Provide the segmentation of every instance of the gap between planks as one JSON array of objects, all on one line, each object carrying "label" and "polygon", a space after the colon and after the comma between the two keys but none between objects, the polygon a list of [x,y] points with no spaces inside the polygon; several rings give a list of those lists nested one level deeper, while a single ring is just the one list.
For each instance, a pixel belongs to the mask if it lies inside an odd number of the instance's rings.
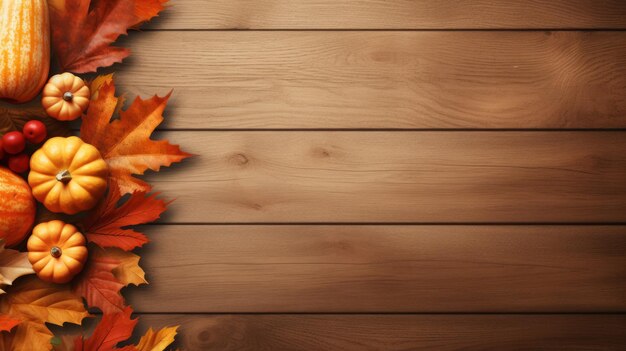
[{"label": "gap between planks", "polygon": [[159,19],[149,24],[148,28],[185,29],[306,29],[344,29],[353,28],[376,29],[468,29],[581,28],[585,29],[604,28],[626,28],[623,18],[626,11],[623,1],[615,0],[596,1],[580,0],[525,1],[513,0],[443,0],[439,1],[419,0],[268,0],[215,0],[211,1],[195,0],[179,0],[172,3],[173,7],[162,13]]},{"label": "gap between planks", "polygon": [[328,29],[317,29],[313,28],[301,29],[296,28],[274,29],[246,29],[240,28],[212,29],[158,29],[148,28],[140,30],[146,32],[547,32],[545,31],[554,32],[625,32],[626,29],[606,27],[608,28],[569,28],[547,27],[545,28],[482,28],[484,29],[470,28],[430,29],[426,28],[418,29],[404,28],[392,29],[360,28]]},{"label": "gap between planks", "polygon": [[140,315],[139,330],[143,331],[149,326],[181,325],[180,335],[177,339],[180,346],[188,351],[227,350],[285,350],[298,351],[321,350],[349,351],[354,350],[435,350],[531,349],[552,350],[577,349],[593,350],[620,349],[626,342],[622,327],[626,322],[625,316],[607,315],[448,315],[444,316],[410,315],[385,316],[375,315],[319,315],[315,316],[299,315],[176,315]]}]

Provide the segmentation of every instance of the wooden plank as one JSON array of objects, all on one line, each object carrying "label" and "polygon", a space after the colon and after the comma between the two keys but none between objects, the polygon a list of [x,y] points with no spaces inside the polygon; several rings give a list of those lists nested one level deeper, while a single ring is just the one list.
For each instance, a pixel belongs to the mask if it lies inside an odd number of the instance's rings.
[{"label": "wooden plank", "polygon": [[617,0],[592,1],[588,0],[553,0],[549,1],[535,0],[453,0],[442,1],[420,0],[172,0],[173,6],[151,28],[182,29],[388,29],[467,29],[502,28],[626,28],[626,7],[623,1]]},{"label": "wooden plank", "polygon": [[289,226],[285,225],[197,226],[166,225],[144,228],[153,242],[142,254],[142,263],[151,285],[124,291],[129,303],[139,312],[209,312],[213,313],[254,312],[555,312],[626,312],[626,226]]},{"label": "wooden plank", "polygon": [[227,129],[248,128],[407,128],[414,129],[483,128],[626,128],[626,32],[365,32],[159,32],[145,33],[132,43],[134,55],[130,64],[121,66],[117,73],[119,84],[127,92],[148,96],[158,92],[164,95],[172,87],[175,91],[166,127]]},{"label": "wooden plank", "polygon": [[169,169],[148,178],[158,191],[177,199],[169,215],[162,220],[166,223],[227,223],[326,222],[482,223],[574,222],[579,223],[626,222],[626,132],[274,132],[225,132],[177,131],[162,134],[197,156],[180,168]]},{"label": "wooden plank", "polygon": [[626,348],[626,318],[622,315],[140,315],[138,330],[144,331],[151,327],[181,325],[180,334],[177,338],[177,345],[186,351],[273,350],[307,351],[332,350],[340,351],[365,350],[486,350],[616,350]]}]

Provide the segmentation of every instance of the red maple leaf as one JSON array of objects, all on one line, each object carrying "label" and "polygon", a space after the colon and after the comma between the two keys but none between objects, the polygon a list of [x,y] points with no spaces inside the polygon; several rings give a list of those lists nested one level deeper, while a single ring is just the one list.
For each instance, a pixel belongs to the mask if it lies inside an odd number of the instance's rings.
[{"label": "red maple leaf", "polygon": [[62,70],[78,73],[94,72],[100,67],[106,67],[121,61],[129,55],[130,51],[125,48],[110,46],[122,35],[126,35],[128,29],[134,28],[156,16],[164,9],[164,4],[169,0],[49,0],[53,48]]},{"label": "red maple leaf", "polygon": [[88,339],[84,339],[81,335],[74,340],[74,351],[109,351],[114,349],[117,344],[130,338],[139,319],[131,319],[132,309],[127,307],[120,312],[112,314],[105,314]]},{"label": "red maple leaf", "polygon": [[[116,348],[117,344],[130,338],[139,319],[131,319],[132,309],[128,307],[121,311],[110,315],[105,314],[94,330],[93,334],[87,339],[81,336],[74,338],[74,345],[73,351],[152,351],[163,350],[174,341],[179,326],[167,327],[157,331],[153,331],[151,327],[144,336],[142,336],[137,345],[128,345],[121,348]],[[69,349],[66,343],[64,349]]]},{"label": "red maple leaf", "polygon": [[129,198],[123,204],[118,207],[121,198],[122,198],[116,186],[111,186],[107,196],[85,221],[83,225],[84,233],[89,241],[101,247],[117,247],[127,251],[143,245],[148,242],[147,237],[143,234],[132,229],[123,229],[126,227],[154,222],[166,209],[167,204],[162,200],[156,198],[157,194],[148,195],[143,192],[138,192],[131,194]]},{"label": "red maple leaf", "polygon": [[108,257],[105,250],[93,246],[89,251],[89,258],[88,263],[79,277],[75,281],[73,288],[75,292],[84,297],[89,307],[97,307],[105,314],[117,313],[124,310],[126,306],[125,301],[119,291],[125,286],[114,275],[113,270],[119,266],[120,262],[117,258]]}]

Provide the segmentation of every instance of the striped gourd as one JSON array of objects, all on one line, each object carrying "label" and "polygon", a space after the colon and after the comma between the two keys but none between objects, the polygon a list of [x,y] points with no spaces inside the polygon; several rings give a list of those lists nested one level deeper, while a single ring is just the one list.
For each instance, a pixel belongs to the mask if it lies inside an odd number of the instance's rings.
[{"label": "striped gourd", "polygon": [[38,95],[47,80],[50,61],[50,33],[47,0],[0,0],[0,98],[19,103],[30,101]]},{"label": "striped gourd", "polygon": [[33,224],[36,210],[35,202],[28,184],[21,178],[6,168],[0,167],[0,238],[3,238],[6,245],[11,246],[20,243],[29,232]]}]

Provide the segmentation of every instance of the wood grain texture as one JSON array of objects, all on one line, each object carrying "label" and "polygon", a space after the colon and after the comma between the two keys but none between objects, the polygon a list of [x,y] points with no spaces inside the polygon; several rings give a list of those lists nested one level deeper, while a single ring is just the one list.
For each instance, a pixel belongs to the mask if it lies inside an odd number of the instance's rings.
[{"label": "wood grain texture", "polygon": [[343,351],[360,350],[364,351],[385,350],[390,351],[423,350],[574,350],[616,350],[626,348],[626,318],[622,315],[417,315],[167,315],[140,315],[139,330],[146,330],[150,326],[162,326],[181,325],[178,345],[186,351],[246,351],[282,350],[287,351]]},{"label": "wood grain texture", "polygon": [[626,226],[298,226],[275,225],[233,226],[184,226],[169,225],[144,228],[153,242],[142,254],[142,265],[148,274],[149,286],[129,289],[125,294],[138,312],[402,312],[613,312],[626,310],[626,256]]},{"label": "wood grain texture", "polygon": [[182,29],[383,29],[470,29],[495,28],[626,28],[626,7],[621,0],[553,0],[549,1],[533,0],[399,0],[172,0],[173,7],[162,15],[162,19],[156,22],[153,28]]},{"label": "wood grain texture", "polygon": [[176,168],[147,177],[157,190],[177,199],[164,219],[164,223],[238,223],[313,222],[496,223],[569,222],[575,223],[626,222],[626,132],[301,132],[178,132],[162,134],[197,155],[180,169]]},{"label": "wood grain texture", "polygon": [[134,55],[129,63],[118,70],[118,85],[128,92],[148,96],[174,87],[173,107],[165,127],[191,129],[201,128],[224,129],[253,128],[438,128],[626,128],[626,32],[197,32],[153,32],[132,43]]}]

